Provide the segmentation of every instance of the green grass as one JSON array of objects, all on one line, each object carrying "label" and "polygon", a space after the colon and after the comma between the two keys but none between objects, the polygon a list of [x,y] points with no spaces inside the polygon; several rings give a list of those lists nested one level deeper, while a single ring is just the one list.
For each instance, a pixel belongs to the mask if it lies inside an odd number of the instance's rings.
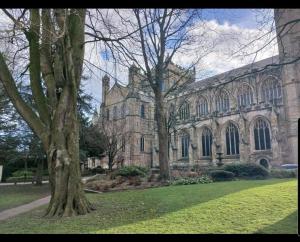
[{"label": "green grass", "polygon": [[31,202],[38,199],[46,196],[50,194],[49,185],[47,184],[43,184],[42,186],[28,185],[20,185],[0,186],[0,212],[7,209]]},{"label": "green grass", "polygon": [[100,194],[88,194],[89,200],[96,205],[97,210],[90,214],[73,218],[49,219],[41,218],[46,206],[8,220],[0,222],[0,233],[297,233],[297,218],[296,214],[297,208],[297,179],[269,179],[267,180],[237,181],[181,186],[174,186],[132,191],[119,192]]}]

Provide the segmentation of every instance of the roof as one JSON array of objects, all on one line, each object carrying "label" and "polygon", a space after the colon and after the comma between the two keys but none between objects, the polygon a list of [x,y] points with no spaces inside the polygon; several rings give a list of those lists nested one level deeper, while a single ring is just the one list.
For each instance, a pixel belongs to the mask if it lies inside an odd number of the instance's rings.
[{"label": "roof", "polygon": [[191,83],[178,90],[178,92],[194,90],[200,88],[205,88],[213,85],[214,84],[220,84],[225,81],[228,80],[233,77],[239,76],[246,73],[246,72],[255,70],[256,69],[260,69],[265,67],[266,65],[271,64],[278,64],[279,62],[279,57],[278,55],[269,58],[240,67],[214,76],[207,78],[201,80],[196,82]]}]

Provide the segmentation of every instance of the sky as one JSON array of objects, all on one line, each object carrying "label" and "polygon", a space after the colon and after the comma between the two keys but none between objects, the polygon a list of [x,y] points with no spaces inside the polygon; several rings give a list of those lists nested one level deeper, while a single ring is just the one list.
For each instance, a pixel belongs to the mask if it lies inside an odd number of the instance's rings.
[{"label": "sky", "polygon": [[[246,53],[250,53],[252,49],[262,46],[270,40],[270,37],[256,41],[246,49],[234,55],[231,55],[243,45],[269,31],[270,25],[263,26],[261,21],[268,22],[272,21],[273,13],[272,9],[205,9],[202,14],[202,18],[212,31],[206,35],[208,40],[213,40],[217,43],[212,52],[204,57],[199,63],[196,68],[197,81],[250,63],[276,55],[278,54],[276,38],[268,48],[264,48],[258,55],[246,55]],[[97,68],[92,68],[94,71],[85,71],[89,77],[84,83],[86,92],[92,95],[94,99],[93,104],[98,110],[101,103],[102,88],[101,79],[107,71],[111,76],[111,86],[114,84],[113,77],[117,78],[121,84],[126,85],[128,81],[128,73],[127,69],[106,61],[106,57],[103,50],[92,50],[87,45],[85,54],[91,56],[92,51],[93,57],[89,58],[94,60],[95,65],[101,66],[102,71]],[[173,58],[175,63],[183,66],[191,60],[193,53],[179,54]],[[203,48],[203,42],[201,46],[196,46],[197,50]],[[201,29],[201,23],[199,23],[199,29]]]},{"label": "sky", "polygon": [[[276,39],[266,48],[264,48],[257,54],[250,54],[274,38],[274,33],[268,34],[273,18],[273,9],[204,9],[202,12],[202,19],[196,23],[195,33],[205,37],[192,45],[190,50],[180,52],[174,56],[173,62],[185,67],[198,55],[203,56],[196,67],[196,81],[215,75],[276,55],[278,54]],[[85,49],[85,54],[84,73],[85,78],[82,82],[85,92],[89,94],[93,97],[93,107],[99,110],[101,102],[102,88],[102,78],[107,72],[111,78],[111,87],[114,83],[115,77],[121,85],[126,85],[128,82],[128,68],[115,64],[111,60],[107,61],[106,50],[101,42],[100,45],[86,44]],[[6,24],[5,17],[0,11],[0,29],[2,29]],[[125,18],[133,18],[132,13],[125,12]],[[15,52],[9,48],[1,46],[7,50],[5,51]],[[204,52],[205,49],[210,49],[209,53]],[[115,20],[112,14],[109,18]],[[101,31],[105,32],[105,28],[102,27]],[[252,39],[259,39],[252,43]],[[241,49],[245,45],[247,46]]]}]

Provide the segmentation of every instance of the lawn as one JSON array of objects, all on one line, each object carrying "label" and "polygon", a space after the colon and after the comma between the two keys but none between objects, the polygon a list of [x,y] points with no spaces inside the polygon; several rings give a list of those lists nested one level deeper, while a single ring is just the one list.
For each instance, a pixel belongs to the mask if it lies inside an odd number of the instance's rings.
[{"label": "lawn", "polygon": [[0,186],[0,212],[6,209],[12,208],[17,206],[31,202],[40,198],[42,198],[50,194],[50,189],[48,184],[43,184],[42,186],[30,185],[18,185]]},{"label": "lawn", "polygon": [[41,218],[46,206],[41,207],[25,214],[0,222],[0,233],[297,233],[297,179],[269,179],[265,180],[238,181],[182,186],[174,186],[132,191],[116,192],[100,194],[88,194],[89,200],[96,205],[97,210],[90,214],[73,218],[51,219]]}]

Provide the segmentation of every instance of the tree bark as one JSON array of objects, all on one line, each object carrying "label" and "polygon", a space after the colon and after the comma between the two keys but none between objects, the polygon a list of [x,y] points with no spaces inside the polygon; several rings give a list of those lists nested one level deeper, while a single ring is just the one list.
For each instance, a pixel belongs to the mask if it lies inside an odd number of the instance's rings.
[{"label": "tree bark", "polygon": [[48,216],[69,216],[87,213],[94,209],[85,196],[81,179],[79,152],[79,133],[77,117],[76,107],[76,103],[74,103],[72,97],[66,93],[65,96],[67,96],[66,101],[62,103],[64,111],[58,118],[52,130],[50,141],[50,145],[47,150],[48,167],[50,176],[51,198],[46,214]]},{"label": "tree bark", "polygon": [[37,165],[36,180],[36,184],[37,186],[41,186],[42,185],[43,171],[43,159],[37,161]]},{"label": "tree bark", "polygon": [[166,122],[166,116],[163,104],[163,98],[161,92],[157,92],[155,97],[157,110],[157,123],[158,131],[159,151],[159,157],[160,175],[160,179],[164,181],[170,179],[170,172],[168,154],[168,134]]}]

